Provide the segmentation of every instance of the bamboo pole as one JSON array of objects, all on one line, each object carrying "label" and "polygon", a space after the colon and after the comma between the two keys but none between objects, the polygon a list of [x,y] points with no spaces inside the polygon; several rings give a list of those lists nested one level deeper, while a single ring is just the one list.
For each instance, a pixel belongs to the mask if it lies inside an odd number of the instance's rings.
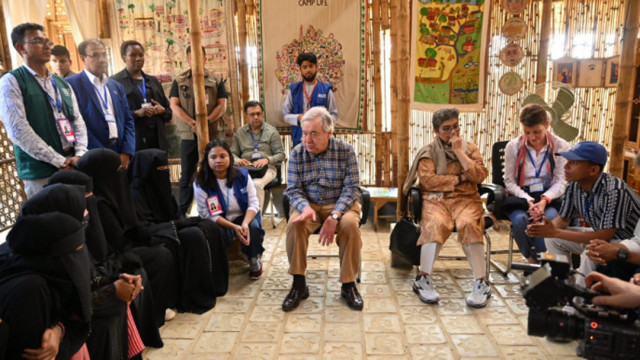
[{"label": "bamboo pole", "polygon": [[393,180],[390,173],[387,178],[391,181],[388,185],[396,185],[398,161],[397,160],[397,133],[398,113],[398,84],[397,76],[398,56],[398,29],[397,9],[399,0],[390,0],[390,43],[391,47],[390,56],[390,90],[391,136],[391,170],[393,174]]},{"label": "bamboo pole", "polygon": [[389,30],[390,28],[389,2],[391,0],[379,0],[380,2],[381,25],[381,26],[383,30]]},{"label": "bamboo pole", "polygon": [[238,63],[240,65],[242,93],[242,102],[243,104],[249,101],[249,84],[248,67],[246,58],[247,38],[247,9],[245,0],[236,0],[237,7],[238,37],[239,52]]},{"label": "bamboo pole", "polygon": [[381,30],[380,25],[381,21],[380,6],[380,0],[372,0],[371,8],[372,12],[372,26],[373,48],[373,68],[374,72],[373,76],[374,86],[374,104],[376,143],[375,160],[376,178],[375,182],[377,186],[382,184],[383,166],[383,158],[382,147],[378,146],[382,141],[382,97],[381,74],[381,63],[380,34]]},{"label": "bamboo pole", "polygon": [[611,155],[609,165],[609,172],[613,175],[622,178],[624,163],[624,150],[628,135],[628,126],[631,115],[634,84],[636,77],[635,55],[638,30],[640,19],[640,1],[627,1],[627,7],[626,18],[624,24],[619,74],[617,88],[617,92],[611,149]]},{"label": "bamboo pole", "polygon": [[411,2],[408,0],[400,0],[397,13],[398,49],[398,61],[397,65],[398,91],[397,95],[398,103],[397,115],[398,120],[396,129],[397,133],[397,171],[396,175],[398,188],[397,217],[401,216],[405,207],[405,201],[402,191],[402,186],[408,174],[409,164],[409,132],[410,100],[409,73],[411,57],[410,52],[410,6]]},{"label": "bamboo pole", "polygon": [[199,8],[199,1],[195,0],[188,1],[189,22],[191,43],[191,54],[192,60],[191,67],[195,104],[195,120],[197,124],[197,129],[199,156],[202,157],[204,149],[209,140],[209,125],[207,119],[207,110],[205,102],[204,75],[204,55],[201,49],[202,47]]},{"label": "bamboo pole", "polygon": [[540,45],[537,64],[536,75],[536,84],[541,84],[545,82],[547,77],[548,61],[549,47],[551,34],[552,6],[553,0],[543,0],[542,7],[542,13],[540,35]]},{"label": "bamboo pole", "polygon": [[[0,31],[0,41],[1,49],[0,47],[1,62],[2,68],[0,72],[0,75],[12,69],[11,56],[10,54],[9,41],[6,31]],[[2,2],[0,2],[0,29],[6,29],[5,14]]]}]

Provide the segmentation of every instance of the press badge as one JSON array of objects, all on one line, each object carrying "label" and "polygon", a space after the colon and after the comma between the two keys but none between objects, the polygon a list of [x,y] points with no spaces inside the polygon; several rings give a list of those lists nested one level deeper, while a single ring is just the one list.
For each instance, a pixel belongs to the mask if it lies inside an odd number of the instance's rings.
[{"label": "press badge", "polygon": [[144,108],[153,106],[152,103],[148,102],[144,102],[141,104],[141,108]]},{"label": "press badge", "polygon": [[544,191],[544,188],[543,183],[534,183],[536,184],[532,184],[529,186],[529,190],[531,193],[535,193]]},{"label": "press badge", "polygon": [[223,212],[218,197],[214,195],[208,198],[207,199],[207,206],[211,215],[214,216],[221,214]]},{"label": "press badge", "polygon": [[69,120],[65,118],[64,118],[57,119],[60,128],[67,142],[72,143],[76,142],[76,138],[72,127]]},{"label": "press badge", "polygon": [[254,151],[253,153],[252,151],[251,158],[253,160],[257,160],[261,158],[261,153],[258,151]]}]

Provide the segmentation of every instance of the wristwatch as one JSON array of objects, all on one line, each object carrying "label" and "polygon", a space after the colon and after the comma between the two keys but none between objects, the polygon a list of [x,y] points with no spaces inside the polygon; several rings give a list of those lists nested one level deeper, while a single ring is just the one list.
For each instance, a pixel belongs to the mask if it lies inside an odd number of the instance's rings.
[{"label": "wristwatch", "polygon": [[331,215],[331,219],[332,218],[337,221],[339,222],[340,220],[340,218],[338,214],[334,213],[332,213]]},{"label": "wristwatch", "polygon": [[629,255],[628,250],[624,248],[619,248],[616,254],[616,260],[626,262],[628,258]]}]

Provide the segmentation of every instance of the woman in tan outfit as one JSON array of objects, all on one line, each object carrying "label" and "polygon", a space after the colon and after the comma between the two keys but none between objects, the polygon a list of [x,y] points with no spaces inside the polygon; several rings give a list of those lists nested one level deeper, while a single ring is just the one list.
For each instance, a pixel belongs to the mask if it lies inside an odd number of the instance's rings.
[{"label": "woman in tan outfit", "polygon": [[422,207],[421,232],[417,245],[421,245],[421,255],[420,272],[413,284],[413,289],[424,303],[436,303],[440,298],[430,278],[434,262],[443,244],[451,234],[455,226],[458,236],[472,269],[476,280],[472,292],[467,298],[467,304],[476,307],[484,307],[491,294],[491,289],[485,275],[486,267],[482,237],[484,230],[483,209],[477,186],[489,175],[477,146],[461,138],[458,118],[459,110],[451,108],[436,111],[432,118],[434,132],[437,136],[435,140],[421,149],[415,159],[411,169],[407,184],[411,186],[417,177],[423,201]]}]

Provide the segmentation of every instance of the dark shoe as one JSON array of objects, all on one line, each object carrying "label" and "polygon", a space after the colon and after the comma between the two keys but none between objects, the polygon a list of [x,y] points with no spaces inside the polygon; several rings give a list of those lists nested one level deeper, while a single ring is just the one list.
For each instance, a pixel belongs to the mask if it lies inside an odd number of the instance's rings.
[{"label": "dark shoe", "polygon": [[361,296],[358,291],[356,286],[355,285],[345,288],[344,286],[341,291],[341,296],[346,299],[348,305],[352,310],[356,310],[361,311],[363,308],[363,301]]},{"label": "dark shoe", "polygon": [[309,290],[308,286],[305,286],[303,291],[297,288],[293,287],[285,298],[285,299],[282,305],[282,310],[286,312],[292,311],[299,306],[301,300],[309,298]]}]

